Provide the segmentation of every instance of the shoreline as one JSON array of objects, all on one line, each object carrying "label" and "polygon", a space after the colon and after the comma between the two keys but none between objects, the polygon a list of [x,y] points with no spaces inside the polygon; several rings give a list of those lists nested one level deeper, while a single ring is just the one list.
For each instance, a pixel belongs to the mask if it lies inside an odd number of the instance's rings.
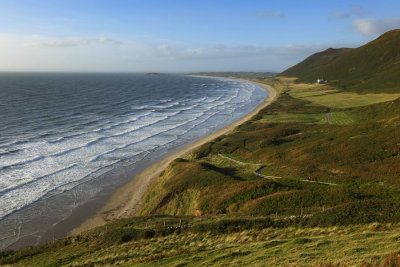
[{"label": "shoreline", "polygon": [[[260,111],[274,101],[277,95],[277,91],[272,87],[268,85],[252,81],[241,79],[237,79],[242,81],[254,83],[262,87],[268,91],[268,95],[262,103],[258,105],[255,109],[238,120],[229,125],[202,138],[192,143],[154,163],[135,176],[131,178],[131,180],[121,187],[114,191],[103,207],[93,216],[84,221],[84,222],[72,231],[72,234],[76,234],[93,228],[114,220],[134,216],[142,203],[142,200],[148,188],[151,184],[170,163],[175,159],[186,155],[200,146],[211,141],[224,134],[231,131],[237,127],[250,119]],[[222,78],[220,77],[212,77],[215,78]]]}]

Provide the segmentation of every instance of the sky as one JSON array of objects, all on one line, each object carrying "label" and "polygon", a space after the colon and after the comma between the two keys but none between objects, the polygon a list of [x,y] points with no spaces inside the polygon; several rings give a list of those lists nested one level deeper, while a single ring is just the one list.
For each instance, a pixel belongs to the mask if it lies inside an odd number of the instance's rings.
[{"label": "sky", "polygon": [[355,47],[363,45],[389,30],[400,28],[400,1],[396,0],[371,1],[315,0],[271,1],[265,0],[78,0],[0,0],[0,71],[51,71],[96,72],[175,72],[182,73],[204,71],[265,71],[280,72],[304,59],[310,55],[328,48]]}]

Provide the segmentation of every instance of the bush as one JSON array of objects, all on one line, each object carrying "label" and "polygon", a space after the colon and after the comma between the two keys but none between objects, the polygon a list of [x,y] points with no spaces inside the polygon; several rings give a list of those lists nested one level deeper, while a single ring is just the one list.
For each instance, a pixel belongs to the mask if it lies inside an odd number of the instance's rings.
[{"label": "bush", "polygon": [[308,224],[312,226],[327,226],[340,225],[359,224],[363,224],[375,222],[386,223],[400,222],[400,205],[396,202],[380,200],[365,200],[339,205],[324,212],[320,212],[315,214],[308,220]]},{"label": "bush", "polygon": [[259,230],[265,228],[272,227],[276,227],[280,225],[269,218],[258,218],[256,219],[223,219],[215,222],[198,224],[194,225],[191,229],[191,231],[196,232],[210,232],[213,234],[229,233],[242,231],[248,229],[257,229]]},{"label": "bush", "polygon": [[123,243],[138,239],[140,231],[136,229],[132,228],[121,228],[117,229],[107,232],[105,236],[105,240],[111,241],[113,243]]}]

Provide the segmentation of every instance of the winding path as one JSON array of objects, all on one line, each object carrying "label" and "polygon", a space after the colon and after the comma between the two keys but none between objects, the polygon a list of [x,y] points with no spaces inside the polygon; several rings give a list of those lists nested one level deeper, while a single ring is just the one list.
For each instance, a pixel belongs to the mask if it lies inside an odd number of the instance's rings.
[{"label": "winding path", "polygon": [[252,165],[261,166],[255,170],[254,173],[256,175],[263,178],[268,179],[278,179],[283,177],[273,176],[268,176],[261,174],[261,170],[267,167],[261,164],[249,163],[236,160],[219,153],[218,156],[225,159],[233,162],[240,165]]},{"label": "winding path", "polygon": [[[260,177],[267,179],[279,179],[283,177],[273,176],[268,176],[261,174],[261,172],[266,166],[261,164],[249,163],[236,160],[219,153],[218,156],[222,158],[230,161],[240,165],[255,165],[260,166],[254,172],[254,174]],[[338,184],[333,183],[323,182],[319,182],[317,181],[304,179],[299,181],[306,182],[315,183],[332,186],[336,186]]]}]

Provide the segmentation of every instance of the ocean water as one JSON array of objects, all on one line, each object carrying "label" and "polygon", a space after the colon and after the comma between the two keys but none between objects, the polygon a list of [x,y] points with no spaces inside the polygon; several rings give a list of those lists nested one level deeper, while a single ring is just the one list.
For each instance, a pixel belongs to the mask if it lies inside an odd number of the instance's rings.
[{"label": "ocean water", "polygon": [[126,182],[131,176],[137,166],[166,155],[171,152],[235,121],[252,110],[265,99],[267,92],[258,85],[230,79],[193,77],[181,75],[109,74],[36,73],[0,73],[0,249],[6,247],[19,238],[41,232],[62,220],[70,214],[72,210],[88,201],[101,191],[110,191]]}]

